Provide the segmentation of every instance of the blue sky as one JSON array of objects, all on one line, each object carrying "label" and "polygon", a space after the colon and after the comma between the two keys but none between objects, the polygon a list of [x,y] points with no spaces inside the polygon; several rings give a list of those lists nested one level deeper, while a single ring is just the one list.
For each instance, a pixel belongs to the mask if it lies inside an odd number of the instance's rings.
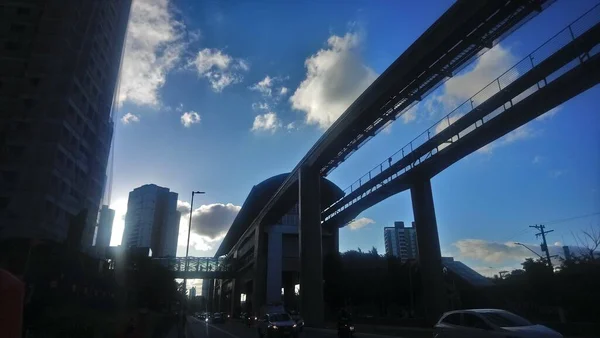
[{"label": "blue sky", "polygon": [[[267,1],[253,4],[233,1],[134,0],[115,115],[116,129],[111,204],[118,214],[111,243],[120,243],[128,191],[143,184],[155,183],[179,193],[183,224],[187,222],[191,189],[208,192],[195,201],[192,255],[212,255],[252,186],[271,176],[291,170],[330,123],[438,17],[451,5],[452,1],[384,2],[360,1],[296,2]],[[434,178],[432,182],[442,251],[486,273],[517,266],[529,253],[511,242],[538,243],[528,225],[597,213],[593,215],[547,225],[555,230],[548,240],[576,246],[575,236],[581,229],[600,225],[600,135],[597,98],[600,88],[596,87],[464,159]],[[455,77],[362,148],[328,177],[343,189],[430,126],[464,99],[469,97],[598,2],[589,0],[558,1]],[[354,226],[341,230],[340,250],[377,247],[383,253],[383,226],[391,226],[395,220],[413,221],[410,193],[403,192],[364,212]],[[188,234],[182,225],[181,235]],[[184,252],[182,236],[180,252]]]}]

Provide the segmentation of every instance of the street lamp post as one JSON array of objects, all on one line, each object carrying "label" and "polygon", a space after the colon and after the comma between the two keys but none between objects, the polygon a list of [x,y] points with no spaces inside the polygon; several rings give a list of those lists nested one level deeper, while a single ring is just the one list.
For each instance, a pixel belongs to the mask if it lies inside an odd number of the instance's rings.
[{"label": "street lamp post", "polygon": [[192,191],[192,198],[191,196],[190,210],[189,219],[188,232],[186,249],[185,262],[185,266],[183,284],[183,289],[184,297],[185,297],[187,289],[187,274],[189,267],[189,260],[188,260],[191,231],[192,219],[193,209],[194,195],[197,194],[205,194],[205,192],[199,191]]}]

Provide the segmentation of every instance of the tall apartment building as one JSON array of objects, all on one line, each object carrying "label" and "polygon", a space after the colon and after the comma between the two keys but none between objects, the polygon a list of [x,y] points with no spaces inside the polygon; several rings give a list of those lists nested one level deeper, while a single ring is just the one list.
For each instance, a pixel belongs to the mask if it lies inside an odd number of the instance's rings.
[{"label": "tall apartment building", "polygon": [[125,220],[125,228],[123,236],[123,242],[126,247],[150,248],[154,257],[176,256],[179,229],[179,222],[182,214],[177,210],[177,204],[178,194],[167,189],[153,184],[148,184],[135,189],[129,194],[127,212]]},{"label": "tall apartment building", "polygon": [[112,109],[131,4],[131,0],[9,0],[0,2],[0,241],[18,238],[35,238],[63,242],[67,236],[70,218],[83,210],[88,210],[80,242],[83,248],[91,246],[99,208],[106,179],[106,170],[113,130]]},{"label": "tall apartment building", "polygon": [[399,221],[394,223],[394,227],[384,227],[384,236],[386,255],[392,255],[398,257],[403,261],[414,259],[418,259],[418,246],[417,248],[416,230],[413,223],[411,228],[404,226],[404,222]]}]

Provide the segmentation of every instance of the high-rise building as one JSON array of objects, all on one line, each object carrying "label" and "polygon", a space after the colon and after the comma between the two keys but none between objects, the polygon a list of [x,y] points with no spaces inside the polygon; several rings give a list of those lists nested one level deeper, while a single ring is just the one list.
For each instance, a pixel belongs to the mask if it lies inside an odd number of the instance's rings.
[{"label": "high-rise building", "polygon": [[115,215],[115,210],[111,209],[106,205],[103,205],[99,213],[98,223],[97,227],[96,238],[94,246],[102,250],[110,245],[111,240],[113,223]]},{"label": "high-rise building", "polygon": [[153,256],[157,257],[176,256],[177,244],[181,214],[177,209],[177,204],[178,194],[167,189],[153,184],[148,184],[135,189],[129,194],[127,212],[125,220],[125,228],[123,236],[123,242],[127,248],[136,247],[141,248],[145,247],[150,248]]},{"label": "high-rise building", "polygon": [[194,287],[193,286],[190,290],[189,295],[190,299],[194,299],[196,296],[196,288]]},{"label": "high-rise building", "polygon": [[62,242],[66,239],[71,219],[82,212],[86,214],[80,241],[83,248],[91,246],[99,208],[106,179],[106,170],[113,130],[112,109],[131,4],[131,0],[108,1],[86,0],[11,0],[0,3],[0,121],[0,225],[0,240],[20,238],[34,238]]},{"label": "high-rise building", "polygon": [[394,223],[394,227],[384,227],[384,236],[386,255],[390,255],[398,257],[403,261],[414,259],[418,258],[417,236],[413,221],[413,223],[411,228],[404,226],[404,222],[399,221]]}]

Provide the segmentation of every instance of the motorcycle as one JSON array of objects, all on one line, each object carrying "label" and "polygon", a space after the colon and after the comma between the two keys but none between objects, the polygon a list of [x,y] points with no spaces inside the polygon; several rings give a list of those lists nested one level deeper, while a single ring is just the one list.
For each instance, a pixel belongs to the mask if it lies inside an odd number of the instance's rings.
[{"label": "motorcycle", "polygon": [[353,336],[355,328],[354,327],[351,322],[347,320],[343,320],[338,323],[338,337],[341,338],[350,338]]}]

